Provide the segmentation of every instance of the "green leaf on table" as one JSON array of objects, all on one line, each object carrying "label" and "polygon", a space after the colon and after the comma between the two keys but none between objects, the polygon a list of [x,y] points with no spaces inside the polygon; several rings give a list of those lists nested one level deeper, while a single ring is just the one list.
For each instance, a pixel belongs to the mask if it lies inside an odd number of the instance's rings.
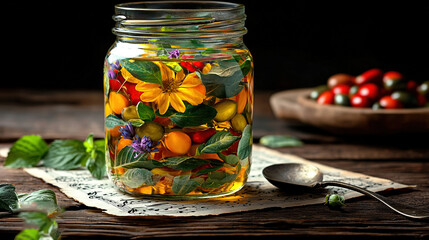
[{"label": "green leaf on table", "polygon": [[150,186],[154,185],[152,178],[152,172],[146,169],[142,168],[135,168],[131,169],[128,169],[121,177],[122,182],[127,186],[131,188],[136,188],[140,187],[144,185],[146,186]]},{"label": "green leaf on table", "polygon": [[30,229],[25,229],[20,232],[15,236],[14,240],[40,240],[42,236],[40,234],[38,230],[36,229],[28,228]]},{"label": "green leaf on table", "polygon": [[291,136],[283,135],[268,135],[260,138],[259,143],[265,146],[271,147],[272,148],[291,147],[301,146],[304,144],[299,139]]},{"label": "green leaf on table", "polygon": [[154,110],[150,107],[146,105],[142,102],[139,102],[136,107],[137,113],[140,119],[144,121],[153,121],[155,118],[155,114]]},{"label": "green leaf on table", "polygon": [[110,130],[111,129],[115,128],[116,126],[128,124],[126,122],[113,114],[109,114],[105,119],[105,127]]},{"label": "green leaf on table", "polygon": [[220,131],[216,133],[204,144],[201,144],[197,149],[197,154],[206,153],[218,153],[227,149],[235,142],[241,137],[232,135],[229,131]]},{"label": "green leaf on table", "polygon": [[219,61],[219,64],[213,64],[212,68],[209,72],[204,74],[200,74],[202,82],[206,88],[207,95],[216,97],[221,98],[229,98],[234,96],[238,94],[244,88],[240,83],[244,76],[241,68],[239,64],[235,61],[227,60]]},{"label": "green leaf on table", "polygon": [[208,177],[205,182],[201,184],[202,187],[207,188],[217,188],[221,186],[226,183],[229,183],[235,180],[237,176],[237,174],[229,174],[225,172],[221,172],[220,171],[216,172],[212,172],[208,174]]},{"label": "green leaf on table", "polygon": [[150,61],[144,61],[132,59],[124,59],[120,60],[120,62],[123,67],[133,76],[139,80],[151,83],[155,83],[161,85],[162,85],[162,78],[159,67],[154,63]]},{"label": "green leaf on table", "polygon": [[81,166],[81,162],[85,160],[88,156],[86,149],[82,141],[76,140],[56,140],[51,143],[48,151],[42,160],[44,166],[56,169],[65,170],[75,169]]},{"label": "green leaf on table", "polygon": [[177,125],[180,127],[186,127],[197,126],[202,125],[208,123],[216,116],[217,112],[213,107],[203,104],[197,105],[195,106],[190,104],[186,106],[186,109],[184,113],[177,112],[170,115],[170,119]]},{"label": "green leaf on table", "polygon": [[105,158],[105,143],[104,139],[94,141],[93,134],[89,134],[88,138],[82,143],[85,148],[85,156],[87,157],[81,159],[81,165],[86,167],[90,172],[92,176],[98,179],[102,179],[106,175]]},{"label": "green leaf on table", "polygon": [[85,163],[86,168],[90,171],[91,175],[97,179],[103,179],[106,174],[105,151],[95,150],[94,154],[91,154],[88,158]]},{"label": "green leaf on table", "polygon": [[148,159],[149,153],[142,153],[135,151],[132,147],[128,146],[126,146],[119,152],[116,160],[115,164],[117,167],[121,167],[129,169],[130,168],[143,168],[151,170],[152,170],[153,168],[165,166],[160,162],[152,159]]},{"label": "green leaf on table", "polygon": [[239,142],[237,151],[237,155],[238,155],[240,159],[244,159],[248,157],[250,154],[252,147],[252,128],[250,124],[246,125],[243,131],[241,139]]},{"label": "green leaf on table", "polygon": [[40,136],[36,135],[28,135],[22,137],[15,142],[11,148],[5,161],[4,166],[13,168],[32,167],[36,166],[42,158],[47,151],[48,150],[48,146],[44,140]]},{"label": "green leaf on table", "polygon": [[[38,230],[34,229],[26,229],[22,231],[17,235],[15,239],[21,239],[25,240],[30,239],[59,239],[60,235],[57,222],[44,213],[40,212],[21,212],[18,216],[25,220],[27,224],[38,227]],[[27,231],[25,230],[37,230],[35,231]],[[37,237],[39,238],[32,238]]]},{"label": "green leaf on table", "polygon": [[192,191],[199,185],[198,182],[192,179],[190,179],[191,175],[189,174],[185,174],[187,175],[181,175],[174,177],[172,187],[173,192],[176,194],[180,195],[184,195]]},{"label": "green leaf on table", "polygon": [[28,209],[32,210],[41,211],[49,215],[60,210],[59,206],[57,205],[57,201],[56,197],[55,192],[49,189],[43,189],[27,194],[20,194],[18,197],[19,201],[19,205],[20,205],[22,209]]},{"label": "green leaf on table", "polygon": [[12,213],[14,209],[18,208],[19,204],[18,203],[18,199],[17,195],[15,191],[15,187],[11,184],[0,183],[0,211],[6,210],[7,211]]}]

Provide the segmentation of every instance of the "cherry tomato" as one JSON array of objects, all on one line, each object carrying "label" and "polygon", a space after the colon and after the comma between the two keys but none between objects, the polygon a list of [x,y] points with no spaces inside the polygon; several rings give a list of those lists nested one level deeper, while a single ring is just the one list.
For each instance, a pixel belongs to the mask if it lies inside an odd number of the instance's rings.
[{"label": "cherry tomato", "polygon": [[418,85],[416,81],[410,80],[409,80],[406,85],[406,90],[409,92],[415,93],[417,89]]},{"label": "cherry tomato", "polygon": [[417,96],[418,106],[421,107],[425,106],[427,102],[426,98],[422,95],[421,94],[417,94]]},{"label": "cherry tomato", "polygon": [[350,102],[353,107],[359,108],[363,108],[370,107],[371,105],[371,101],[368,97],[359,95],[360,94],[356,94],[351,97]]},{"label": "cherry tomato", "polygon": [[403,79],[403,75],[401,73],[394,71],[390,71],[386,72],[383,76],[383,82],[386,82],[388,80],[401,80]]},{"label": "cherry tomato", "polygon": [[386,109],[394,109],[403,108],[403,106],[401,102],[396,99],[394,99],[389,95],[382,97],[379,101],[380,106]]},{"label": "cherry tomato", "polygon": [[332,88],[332,92],[336,95],[339,94],[348,94],[350,90],[351,87],[349,85],[345,84],[340,84]]},{"label": "cherry tomato", "polygon": [[355,78],[355,84],[360,85],[371,82],[374,83],[382,83],[383,73],[380,69],[374,68],[375,69],[371,69],[363,73]]},{"label": "cherry tomato", "polygon": [[341,73],[337,73],[339,74],[335,74],[330,77],[327,82],[327,86],[332,89],[333,88],[338,85],[343,84],[352,85],[355,77],[347,74]]},{"label": "cherry tomato", "polygon": [[321,104],[325,104],[325,105],[329,104],[333,104],[334,102],[334,98],[335,96],[333,92],[331,91],[326,91],[322,93],[317,99],[317,103]]},{"label": "cherry tomato", "polygon": [[378,86],[376,84],[372,83],[366,83],[360,87],[357,93],[358,95],[362,96],[367,97],[372,100],[378,99],[380,91]]}]

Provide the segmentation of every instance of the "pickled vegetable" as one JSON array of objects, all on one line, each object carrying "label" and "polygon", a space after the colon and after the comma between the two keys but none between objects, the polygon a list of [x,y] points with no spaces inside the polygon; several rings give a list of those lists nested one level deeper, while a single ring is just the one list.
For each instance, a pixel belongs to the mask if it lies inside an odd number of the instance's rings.
[{"label": "pickled vegetable", "polygon": [[207,49],[197,53],[163,46],[146,46],[155,50],[151,58],[109,55],[106,62],[106,82],[105,120],[107,147],[109,151],[108,167],[110,176],[116,185],[128,192],[139,195],[169,196],[186,198],[223,195],[237,191],[245,184],[250,169],[251,131],[253,71],[252,57],[247,50],[229,50]]}]

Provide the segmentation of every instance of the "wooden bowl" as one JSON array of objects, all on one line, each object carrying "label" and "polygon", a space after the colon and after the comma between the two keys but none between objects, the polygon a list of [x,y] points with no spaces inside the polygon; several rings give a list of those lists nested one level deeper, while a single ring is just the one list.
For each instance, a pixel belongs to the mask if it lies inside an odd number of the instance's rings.
[{"label": "wooden bowl", "polygon": [[274,94],[270,97],[270,103],[275,116],[278,118],[289,120],[295,120],[318,127],[337,134],[357,134],[361,135],[374,134],[380,135],[397,134],[406,134],[429,133],[429,108],[397,109],[385,109],[375,110],[368,108],[359,108],[331,105],[321,105],[310,99],[309,95],[312,89],[296,89],[279,92]]}]

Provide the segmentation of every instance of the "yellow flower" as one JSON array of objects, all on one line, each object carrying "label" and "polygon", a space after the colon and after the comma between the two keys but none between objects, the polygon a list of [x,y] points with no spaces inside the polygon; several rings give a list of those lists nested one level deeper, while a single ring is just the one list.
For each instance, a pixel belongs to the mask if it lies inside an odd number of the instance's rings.
[{"label": "yellow flower", "polygon": [[137,84],[135,90],[143,92],[139,98],[144,102],[154,102],[158,107],[160,114],[164,114],[166,112],[170,105],[178,112],[184,112],[186,108],[183,100],[193,105],[197,105],[202,103],[205,97],[205,88],[200,79],[196,73],[189,73],[187,76],[183,71],[175,72],[161,62],[153,62],[159,66],[163,83],[162,85],[141,81]]}]

